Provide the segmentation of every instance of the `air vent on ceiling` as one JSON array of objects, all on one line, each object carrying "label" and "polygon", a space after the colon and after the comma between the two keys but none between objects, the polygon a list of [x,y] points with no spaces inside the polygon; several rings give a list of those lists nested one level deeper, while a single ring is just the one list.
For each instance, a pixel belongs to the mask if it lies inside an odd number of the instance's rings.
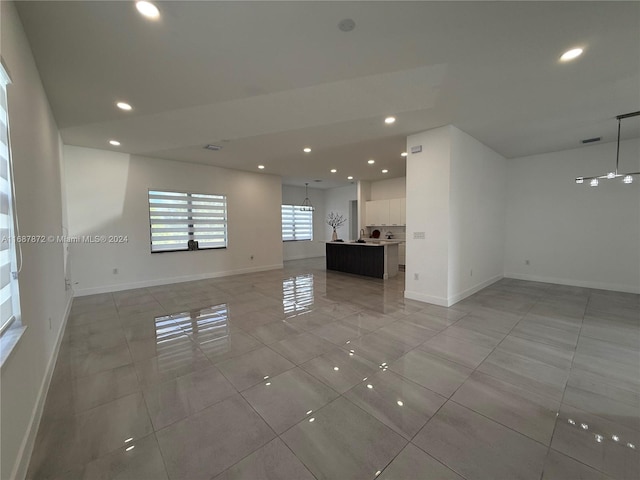
[{"label": "air vent on ceiling", "polygon": [[319,183],[323,181],[319,179],[314,179],[314,182]]},{"label": "air vent on ceiling", "polygon": [[592,137],[594,138],[585,139],[581,141],[582,144],[586,144],[600,141],[601,139],[601,137]]},{"label": "air vent on ceiling", "polygon": [[218,151],[222,149],[222,147],[217,145],[211,144],[209,144],[202,148],[214,151]]}]

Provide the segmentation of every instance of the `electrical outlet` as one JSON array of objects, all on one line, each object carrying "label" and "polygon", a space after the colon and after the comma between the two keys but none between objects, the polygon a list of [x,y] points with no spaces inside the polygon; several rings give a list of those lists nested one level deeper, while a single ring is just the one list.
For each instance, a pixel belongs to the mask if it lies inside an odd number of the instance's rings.
[{"label": "electrical outlet", "polygon": [[118,268],[113,268],[113,274],[117,274],[119,273]]},{"label": "electrical outlet", "polygon": [[525,265],[530,265],[530,260],[528,259],[525,260]]},{"label": "electrical outlet", "polygon": [[414,280],[419,280],[419,275],[418,273],[414,273]]}]

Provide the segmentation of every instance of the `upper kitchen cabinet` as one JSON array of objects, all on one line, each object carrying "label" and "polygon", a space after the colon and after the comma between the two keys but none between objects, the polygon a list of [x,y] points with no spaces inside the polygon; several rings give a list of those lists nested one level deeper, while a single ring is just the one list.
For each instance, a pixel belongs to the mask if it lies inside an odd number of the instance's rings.
[{"label": "upper kitchen cabinet", "polygon": [[365,206],[366,212],[366,226],[402,226],[406,224],[406,198],[399,198],[401,199],[381,200],[367,201]]},{"label": "upper kitchen cabinet", "polygon": [[366,201],[366,224],[369,226],[389,226],[390,210],[389,200]]},{"label": "upper kitchen cabinet", "polygon": [[393,199],[389,200],[389,225],[396,226],[406,225],[406,198],[400,198],[398,199]]}]

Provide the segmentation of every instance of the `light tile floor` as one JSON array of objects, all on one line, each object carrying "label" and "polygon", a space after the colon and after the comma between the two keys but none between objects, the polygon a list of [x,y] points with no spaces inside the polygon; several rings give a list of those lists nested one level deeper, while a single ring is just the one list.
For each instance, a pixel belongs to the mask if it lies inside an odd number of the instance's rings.
[{"label": "light tile floor", "polygon": [[324,271],[323,258],[287,263],[282,270],[75,298],[55,370],[27,477],[33,479],[314,479],[573,479],[640,479],[640,295],[504,279],[448,309],[403,299],[404,278],[383,281]]}]

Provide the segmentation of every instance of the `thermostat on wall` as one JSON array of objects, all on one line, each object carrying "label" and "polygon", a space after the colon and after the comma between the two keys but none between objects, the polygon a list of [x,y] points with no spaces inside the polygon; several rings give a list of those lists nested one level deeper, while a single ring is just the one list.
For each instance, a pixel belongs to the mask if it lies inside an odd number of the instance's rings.
[{"label": "thermostat on wall", "polygon": [[412,146],[411,149],[411,153],[413,154],[420,153],[422,150],[422,145],[417,145],[419,146]]},{"label": "thermostat on wall", "polygon": [[425,232],[413,232],[413,239],[425,239]]}]

